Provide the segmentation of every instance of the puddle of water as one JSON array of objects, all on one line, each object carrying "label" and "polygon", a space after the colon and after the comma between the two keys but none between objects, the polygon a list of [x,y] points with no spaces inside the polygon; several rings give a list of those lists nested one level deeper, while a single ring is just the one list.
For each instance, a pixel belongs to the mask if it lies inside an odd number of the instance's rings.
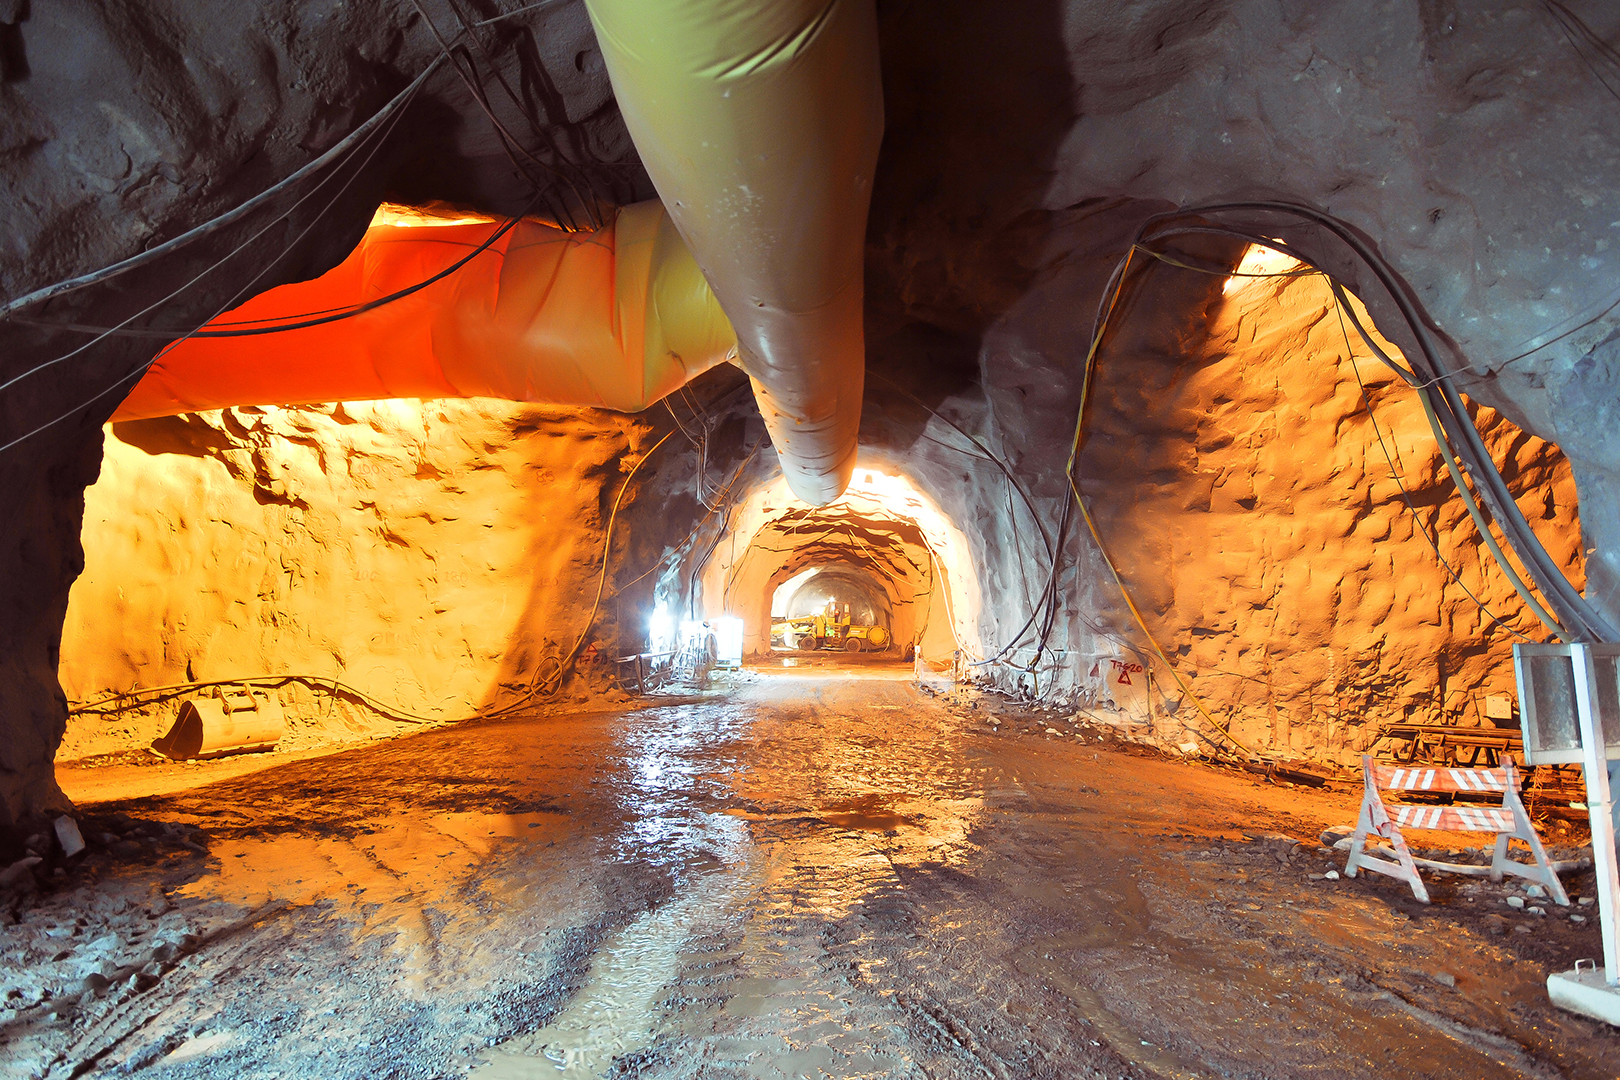
[{"label": "puddle of water", "polygon": [[388,903],[406,896],[436,900],[451,893],[503,843],[542,845],[564,835],[570,826],[568,820],[553,814],[448,813],[434,816],[401,816],[353,837],[295,835],[216,842],[210,853],[217,867],[179,891],[183,896],[223,900],[249,908],[280,899],[300,904],[331,900],[341,905]]},{"label": "puddle of water", "polygon": [[910,823],[907,818],[892,809],[893,798],[882,794],[871,794],[866,796],[828,804],[817,815],[822,821],[840,828],[864,831],[884,831],[898,829],[901,825]]},{"label": "puddle of water", "polygon": [[423,997],[437,979],[460,977],[442,968],[429,907],[444,914],[468,912],[467,888],[500,847],[534,851],[566,836],[573,825],[559,814],[501,814],[457,812],[434,815],[401,815],[366,832],[351,836],[296,835],[223,841],[212,845],[210,871],[177,891],[184,897],[222,901],[249,909],[280,900],[302,907],[319,903],[355,923],[363,932],[387,934],[388,948],[398,959],[396,986],[402,993]]}]

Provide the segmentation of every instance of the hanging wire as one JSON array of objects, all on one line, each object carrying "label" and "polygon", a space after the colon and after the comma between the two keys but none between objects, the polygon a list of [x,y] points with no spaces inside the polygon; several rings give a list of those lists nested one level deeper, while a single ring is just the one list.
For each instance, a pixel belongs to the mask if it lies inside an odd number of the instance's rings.
[{"label": "hanging wire", "polygon": [[4,320],[17,311],[78,289],[107,280],[151,263],[244,217],[302,179],[347,156],[354,147],[387,118],[402,110],[447,56],[441,53],[403,90],[368,120],[324,153],[274,185],[231,210],[161,244],[101,269],[33,290],[0,306],[0,320]]},{"label": "hanging wire", "polygon": [[[402,107],[394,111],[381,135],[368,151],[365,158],[321,209],[290,243],[268,262],[215,313],[216,317],[238,304],[243,296],[288,252],[308,235],[362,173],[389,136],[406,110]],[[157,355],[138,364],[89,399],[0,446],[0,454],[71,417],[143,374],[150,366],[199,330],[204,322],[165,347]],[[233,257],[288,217],[337,175],[335,171],[326,176],[285,211],[246,240],[165,297],[127,319],[122,326],[168,302]],[[34,366],[0,385],[1,392],[27,377],[80,354],[104,338],[104,333],[71,352]],[[412,86],[412,94],[424,83],[426,72]]]}]

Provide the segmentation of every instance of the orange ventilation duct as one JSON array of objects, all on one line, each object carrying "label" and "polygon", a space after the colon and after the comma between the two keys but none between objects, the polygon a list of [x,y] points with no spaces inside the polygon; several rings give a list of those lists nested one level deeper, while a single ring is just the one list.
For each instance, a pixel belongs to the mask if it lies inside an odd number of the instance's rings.
[{"label": "orange ventilation duct", "polygon": [[[301,404],[389,398],[484,397],[640,411],[718,363],[735,357],[736,337],[701,273],[659,202],[622,207],[613,223],[594,233],[572,233],[528,220],[519,222],[461,269],[414,293],[351,317],[309,327],[250,336],[189,338],[163,353],[114,414],[113,420],[137,419],[239,405]],[[346,261],[316,280],[271,289],[209,324],[205,331],[269,326],[292,317],[341,311],[413,286],[467,256],[501,227],[494,223],[424,225],[374,224]]]}]

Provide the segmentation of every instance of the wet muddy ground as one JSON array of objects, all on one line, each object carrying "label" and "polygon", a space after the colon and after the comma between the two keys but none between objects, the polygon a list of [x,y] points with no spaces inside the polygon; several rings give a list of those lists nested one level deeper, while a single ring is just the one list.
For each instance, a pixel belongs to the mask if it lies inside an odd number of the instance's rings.
[{"label": "wet muddy ground", "polygon": [[[1600,953],[1595,918],[1579,922],[1580,906],[1536,916],[1505,905],[1513,887],[1431,875],[1432,906],[1387,879],[1328,880],[1343,858],[1315,845],[1321,829],[1353,821],[1356,793],[1292,789],[1108,741],[1062,720],[918,692],[906,668],[867,664],[844,670],[818,665],[744,673],[727,696],[656,701],[626,710],[461,725],[221,779],[202,787],[81,806],[90,853],[11,901],[0,919],[0,1073],[17,1076],[148,1075],[171,1077],[1066,1077],[1614,1077],[1620,1074],[1620,1033],[1548,1006],[1544,975]],[[1571,895],[1590,894],[1590,872],[1566,878]]]}]

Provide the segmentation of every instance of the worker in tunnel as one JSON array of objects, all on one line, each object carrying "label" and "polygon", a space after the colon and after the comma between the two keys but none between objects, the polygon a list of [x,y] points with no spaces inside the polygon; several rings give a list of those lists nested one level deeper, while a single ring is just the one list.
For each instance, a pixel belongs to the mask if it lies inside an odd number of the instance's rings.
[{"label": "worker in tunnel", "polygon": [[1620,1075],[1620,889],[1600,742],[1620,629],[1613,368],[1620,11],[1572,0],[1497,0],[1454,13],[1431,4],[954,3],[352,0],[348,5],[176,4],[0,5],[0,545],[0,1059],[8,1076],[366,1076],[1511,1077]]}]

